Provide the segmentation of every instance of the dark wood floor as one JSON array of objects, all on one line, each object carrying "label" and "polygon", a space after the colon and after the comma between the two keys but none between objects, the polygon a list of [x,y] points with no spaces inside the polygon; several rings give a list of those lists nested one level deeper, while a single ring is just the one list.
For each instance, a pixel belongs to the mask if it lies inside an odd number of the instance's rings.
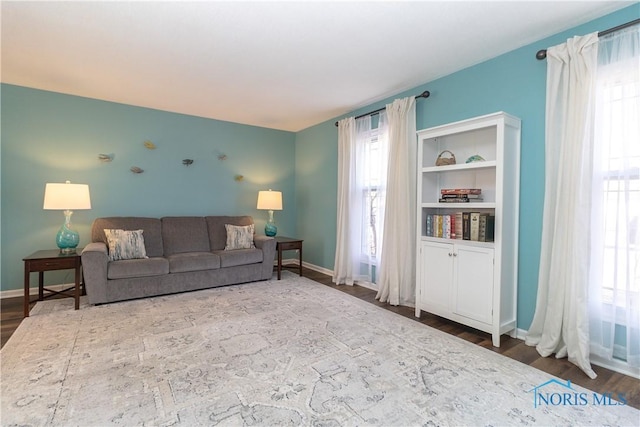
[{"label": "dark wood floor", "polygon": [[[427,313],[423,313],[420,319],[416,318],[414,308],[390,306],[375,299],[375,291],[359,286],[336,286],[331,281],[331,277],[313,270],[303,268],[303,275],[308,278],[413,320],[417,321],[468,341],[480,346],[548,373],[581,386],[598,393],[612,393],[615,397],[619,392],[625,395],[628,405],[640,409],[640,380],[597,366],[592,366],[598,376],[595,380],[591,380],[578,368],[565,359],[558,360],[552,357],[542,358],[533,347],[526,346],[523,341],[505,336],[501,340],[501,347],[493,348],[490,335]],[[1,345],[4,345],[23,319],[23,301],[22,297],[0,299]],[[296,273],[298,266],[284,267]]]}]

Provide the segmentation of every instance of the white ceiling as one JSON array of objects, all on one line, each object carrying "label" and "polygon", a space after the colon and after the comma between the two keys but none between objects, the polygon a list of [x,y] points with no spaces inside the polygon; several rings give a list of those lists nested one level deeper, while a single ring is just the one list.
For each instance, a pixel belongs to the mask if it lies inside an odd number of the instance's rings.
[{"label": "white ceiling", "polygon": [[248,2],[158,2],[146,1],[124,2],[2,2],[1,17],[2,53],[1,80],[6,83],[174,112],[277,129],[296,131],[338,116],[528,44],[634,3],[636,1],[514,1],[492,2],[431,1],[413,2],[390,1]]}]

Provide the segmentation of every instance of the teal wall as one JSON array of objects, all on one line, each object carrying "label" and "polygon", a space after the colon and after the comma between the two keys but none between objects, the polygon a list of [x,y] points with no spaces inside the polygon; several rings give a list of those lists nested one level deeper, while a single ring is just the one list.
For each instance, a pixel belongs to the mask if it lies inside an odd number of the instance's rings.
[{"label": "teal wall", "polygon": [[[607,29],[638,18],[640,14],[640,3],[617,12],[447,76],[350,113],[346,116],[358,115],[382,107],[394,99],[418,94],[425,90],[431,91],[431,98],[417,100],[417,128],[421,129],[503,110],[522,119],[520,230],[519,242],[518,327],[527,330],[532,320],[536,302],[544,190],[544,148],[546,61],[535,60],[535,53],[539,50],[562,43],[570,37]],[[296,199],[298,214],[297,235],[305,239],[305,261],[332,270],[334,265],[336,217],[337,130],[333,119],[296,133]]]},{"label": "teal wall", "polygon": [[[274,213],[280,235],[294,234],[296,230],[295,175],[295,133],[287,132],[177,114],[37,90],[5,84],[1,86],[1,196],[2,290],[21,289],[23,285],[23,267],[22,258],[39,249],[55,248],[55,234],[64,220],[63,212],[42,210],[45,183],[69,181],[90,184],[92,210],[74,212],[72,221],[80,233],[82,246],[88,242],[90,226],[95,217],[112,216],[231,215],[248,214],[254,217],[259,233],[263,233],[267,213],[256,209],[257,191],[270,188],[282,191],[284,210]],[[47,274],[48,283],[72,282],[71,273]],[[98,153],[115,153],[112,163],[100,163]],[[135,175],[128,169],[135,164],[146,171]],[[146,149],[142,143],[148,139],[158,147],[154,150]],[[184,158],[195,159],[189,168],[181,164]],[[227,161],[218,160],[218,154],[227,154]],[[235,175],[244,175],[243,181],[235,181]]]}]

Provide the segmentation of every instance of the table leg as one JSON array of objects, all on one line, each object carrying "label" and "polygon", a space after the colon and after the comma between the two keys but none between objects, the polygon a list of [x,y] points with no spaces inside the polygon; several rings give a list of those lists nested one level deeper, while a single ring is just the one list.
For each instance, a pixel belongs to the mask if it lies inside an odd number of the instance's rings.
[{"label": "table leg", "polygon": [[302,245],[300,245],[299,252],[299,275],[302,276]]},{"label": "table leg", "polygon": [[44,299],[44,273],[45,272],[41,271],[39,273],[39,291],[38,295],[39,301],[43,301]]},{"label": "table leg", "polygon": [[25,261],[24,282],[24,304],[23,308],[24,312],[24,317],[29,317],[30,293],[30,267],[28,261]]},{"label": "table leg", "polygon": [[277,250],[278,255],[277,266],[277,279],[280,280],[281,280],[282,259],[282,251],[279,247]]},{"label": "table leg", "polygon": [[75,310],[79,310],[80,289],[81,268],[78,264],[75,269],[75,288],[74,292],[75,306]]},{"label": "table leg", "polygon": [[84,271],[82,267],[82,266],[80,267],[81,271],[81,293],[82,296],[86,296],[86,287],[84,277]]}]

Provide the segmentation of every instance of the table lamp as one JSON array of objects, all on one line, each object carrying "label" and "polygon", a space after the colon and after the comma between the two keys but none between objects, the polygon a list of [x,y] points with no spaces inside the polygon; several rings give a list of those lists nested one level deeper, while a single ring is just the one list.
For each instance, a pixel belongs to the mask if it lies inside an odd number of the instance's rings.
[{"label": "table lamp", "polygon": [[72,210],[91,209],[90,195],[88,185],[84,184],[71,184],[69,180],[64,183],[47,183],[45,189],[43,209],[48,210],[64,210],[65,222],[59,230],[56,237],[56,241],[61,253],[66,254],[76,253],[75,252],[79,242],[79,233],[72,228],[71,220]]},{"label": "table lamp", "polygon": [[262,210],[268,210],[269,216],[268,220],[265,226],[265,235],[272,237],[277,234],[277,228],[274,221],[273,214],[273,210],[282,210],[282,193],[279,191],[272,191],[271,189],[267,191],[259,191],[257,203],[257,209]]}]

